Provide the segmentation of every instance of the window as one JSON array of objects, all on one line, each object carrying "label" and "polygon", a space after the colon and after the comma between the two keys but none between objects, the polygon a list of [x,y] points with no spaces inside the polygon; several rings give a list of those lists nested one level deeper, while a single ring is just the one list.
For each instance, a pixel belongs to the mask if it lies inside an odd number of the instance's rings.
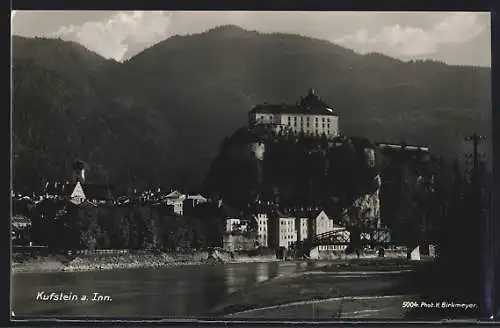
[{"label": "window", "polygon": [[315,117],[315,121],[317,122],[318,121],[318,117]]},{"label": "window", "polygon": [[307,121],[306,126],[309,127],[309,122],[308,123]]},{"label": "window", "polygon": [[316,121],[315,126],[317,129],[318,127],[318,123]]},{"label": "window", "polygon": [[328,130],[330,128],[330,124],[328,122],[327,126]]},{"label": "window", "polygon": [[323,130],[325,128],[325,124],[323,122],[322,126]]}]

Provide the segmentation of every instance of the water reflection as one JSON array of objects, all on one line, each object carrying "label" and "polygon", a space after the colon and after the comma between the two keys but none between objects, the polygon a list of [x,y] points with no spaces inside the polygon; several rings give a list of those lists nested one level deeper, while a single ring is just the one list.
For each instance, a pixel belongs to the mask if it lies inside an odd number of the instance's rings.
[{"label": "water reflection", "polygon": [[236,290],[236,283],[237,279],[236,274],[236,268],[233,266],[227,266],[225,270],[225,281],[226,289],[228,294],[234,293]]},{"label": "water reflection", "polygon": [[265,263],[258,263],[256,269],[257,277],[256,282],[259,283],[265,281],[269,279],[269,265]]},{"label": "water reflection", "polygon": [[[147,316],[164,317],[189,317],[204,316],[214,307],[228,298],[230,294],[296,269],[279,263],[252,263],[250,264],[240,264],[192,266],[158,269],[145,269],[93,272],[71,273],[17,274],[13,278],[13,309],[16,315],[37,315],[107,317],[143,317]],[[79,302],[43,302],[35,300],[37,291],[56,292],[63,291],[84,294],[98,293],[111,296],[113,300],[107,303]]]}]

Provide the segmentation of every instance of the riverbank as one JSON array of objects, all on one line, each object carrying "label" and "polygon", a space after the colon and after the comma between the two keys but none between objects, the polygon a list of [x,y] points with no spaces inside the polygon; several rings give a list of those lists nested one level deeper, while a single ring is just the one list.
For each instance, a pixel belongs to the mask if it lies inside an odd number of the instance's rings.
[{"label": "riverbank", "polygon": [[12,273],[20,273],[67,272],[76,272],[127,269],[148,268],[160,268],[191,265],[197,265],[227,263],[227,264],[236,263],[271,262],[276,260],[275,256],[267,255],[245,256],[236,255],[232,257],[228,254],[219,252],[214,255],[207,252],[197,252],[189,254],[171,254],[163,253],[159,254],[145,253],[135,254],[131,253],[123,254],[108,254],[80,255],[72,259],[62,255],[53,255],[33,257],[14,257],[12,262],[11,269]]},{"label": "riverbank", "polygon": [[402,307],[403,301],[421,301],[421,284],[415,284],[422,279],[422,269],[432,263],[424,261],[412,261],[401,259],[357,259],[345,261],[330,261],[330,263],[311,263],[307,266],[297,262],[297,270],[293,273],[260,283],[252,287],[235,293],[227,300],[211,310],[210,316],[225,316],[230,318],[249,319],[291,318],[308,320],[312,319],[367,318],[402,319],[408,316],[408,309]]}]

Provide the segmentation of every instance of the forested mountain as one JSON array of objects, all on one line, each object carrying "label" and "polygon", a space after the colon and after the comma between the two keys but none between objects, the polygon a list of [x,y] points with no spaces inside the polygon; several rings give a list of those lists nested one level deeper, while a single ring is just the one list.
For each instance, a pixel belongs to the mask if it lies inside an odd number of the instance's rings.
[{"label": "forested mountain", "polygon": [[320,96],[333,105],[340,116],[340,129],[344,135],[361,135],[373,141],[403,141],[430,145],[436,154],[452,158],[462,151],[463,136],[475,132],[488,134],[491,102],[490,68],[452,66],[430,61],[404,62],[379,54],[362,55],[328,42],[295,35],[256,33],[233,26],[223,26],[200,34],[172,37],[149,48],[124,63],[106,60],[77,44],[60,40],[13,38],[13,109],[14,183],[16,189],[33,189],[45,178],[54,179],[66,176],[73,160],[79,158],[89,163],[94,172],[88,177],[98,180],[107,179],[118,185],[176,185],[188,186],[199,184],[205,175],[223,140],[247,122],[247,113],[254,105],[264,102],[295,102],[312,86]]},{"label": "forested mountain", "polygon": [[14,38],[13,81],[13,168],[15,189],[37,191],[44,180],[59,180],[70,176],[72,161],[79,158],[89,163],[91,170],[88,175],[91,180],[103,182],[123,181],[140,183],[146,181],[155,181],[160,175],[167,180],[175,176],[174,168],[183,164],[173,146],[176,142],[172,130],[155,109],[128,98],[108,97],[106,90],[97,87],[100,74],[117,63],[108,61],[76,44],[54,40]]}]

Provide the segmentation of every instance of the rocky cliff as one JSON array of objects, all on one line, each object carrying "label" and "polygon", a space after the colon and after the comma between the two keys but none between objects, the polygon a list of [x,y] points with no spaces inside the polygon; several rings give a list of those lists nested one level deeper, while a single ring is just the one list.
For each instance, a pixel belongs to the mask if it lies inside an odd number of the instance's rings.
[{"label": "rocky cliff", "polygon": [[363,226],[376,227],[381,227],[380,204],[380,175],[377,175],[375,179],[379,181],[374,183],[379,185],[376,190],[365,194],[361,195],[353,201],[351,205],[344,211],[343,221],[353,224],[359,223]]},{"label": "rocky cliff", "polygon": [[338,221],[341,217],[348,225],[380,225],[380,190],[382,182],[380,171],[379,158],[380,154],[374,145],[365,138],[358,137],[346,138],[340,137],[335,140],[315,139],[304,137],[278,136],[270,132],[242,128],[225,141],[212,165],[206,180],[205,186],[208,192],[222,196],[229,205],[242,209],[254,202],[277,204],[281,207],[291,207],[320,206],[336,216]]}]

